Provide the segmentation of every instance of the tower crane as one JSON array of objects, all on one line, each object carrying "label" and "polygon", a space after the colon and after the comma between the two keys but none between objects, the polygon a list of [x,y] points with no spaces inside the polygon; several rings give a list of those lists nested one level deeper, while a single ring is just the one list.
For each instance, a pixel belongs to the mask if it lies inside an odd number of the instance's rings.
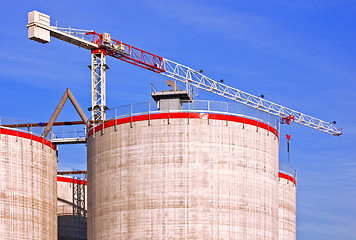
[{"label": "tower crane", "polygon": [[28,12],[28,38],[43,43],[49,43],[51,36],[86,49],[91,50],[91,65],[92,101],[92,120],[95,121],[105,120],[106,100],[106,71],[108,67],[106,64],[106,56],[110,56],[143,68],[195,87],[260,110],[279,117],[288,124],[292,121],[330,134],[338,136],[342,134],[341,130],[337,129],[333,124],[302,113],[253,95],[214,80],[191,68],[156,55],[140,49],[117,40],[112,39],[110,33],[104,33],[100,34],[92,30],[85,30],[68,27],[59,27],[55,21],[51,25],[50,16],[36,11]]}]

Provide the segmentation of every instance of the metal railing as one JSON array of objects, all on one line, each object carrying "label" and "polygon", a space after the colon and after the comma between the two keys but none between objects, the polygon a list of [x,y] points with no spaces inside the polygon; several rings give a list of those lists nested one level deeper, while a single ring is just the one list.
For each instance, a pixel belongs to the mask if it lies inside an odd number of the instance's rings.
[{"label": "metal railing", "polygon": [[[151,95],[156,93],[159,92],[163,92],[174,91],[174,89],[172,89],[172,87],[167,84],[167,81],[159,81],[157,82],[151,82],[151,86],[150,91],[151,89]],[[179,90],[176,91],[187,91],[188,95],[191,97],[196,96],[197,91],[196,88],[189,84],[184,84],[178,81],[169,80],[172,81],[175,83]]]},{"label": "metal railing", "polygon": [[56,129],[52,130],[50,134],[50,138],[51,140],[58,139],[76,139],[86,137],[86,132],[85,128],[81,128],[79,129]]},{"label": "metal railing", "polygon": [[87,30],[76,28],[60,21],[50,18],[50,26],[55,29],[66,33],[76,37],[90,41],[92,37],[91,37],[85,34],[94,30]]},{"label": "metal railing", "polygon": [[[31,123],[24,121],[16,119],[4,117],[0,117],[0,128],[7,129],[12,129],[16,131],[28,133],[41,137],[45,128],[45,126],[41,126],[38,124]],[[46,138],[46,139],[51,141],[54,140],[60,140],[81,139],[81,140],[86,138],[86,131],[85,127],[81,127],[83,128],[72,129],[64,128],[66,129],[61,129],[53,128],[50,133]]]},{"label": "metal railing", "polygon": [[107,120],[124,118],[129,117],[146,114],[150,114],[172,112],[212,113],[216,114],[220,114],[243,117],[259,121],[265,123],[274,128],[279,132],[280,123],[277,117],[271,114],[264,112],[252,107],[243,104],[237,103],[215,101],[201,100],[194,100],[193,102],[189,102],[183,103],[182,110],[176,110],[162,111],[157,108],[157,103],[153,102],[148,102],[131,104],[112,108],[106,111],[106,118]]},{"label": "metal railing", "polygon": [[[126,105],[112,108],[106,111],[106,116],[107,120],[129,117],[146,114],[173,112],[209,113],[237,116],[251,119],[268,124],[279,132],[280,123],[277,117],[249,106],[238,103],[202,100],[193,100],[195,101],[183,103],[182,110],[175,110],[163,111],[159,110],[156,102],[146,102]],[[24,121],[4,117],[0,117],[0,127],[5,128],[14,128],[19,131],[32,133],[41,137],[45,126],[32,125]],[[64,129],[53,129],[47,138],[48,140],[69,139],[77,139],[86,137],[86,132],[85,128],[70,129],[66,128]]]},{"label": "metal railing", "polygon": [[295,169],[288,165],[283,163],[279,163],[279,172],[286,174],[292,177],[296,180],[297,180],[297,173]]},{"label": "metal railing", "polygon": [[28,122],[12,118],[4,117],[0,117],[0,128],[13,129],[14,129],[17,131],[23,132],[30,133],[37,136],[41,137],[42,134],[45,127],[43,126],[36,125]]}]

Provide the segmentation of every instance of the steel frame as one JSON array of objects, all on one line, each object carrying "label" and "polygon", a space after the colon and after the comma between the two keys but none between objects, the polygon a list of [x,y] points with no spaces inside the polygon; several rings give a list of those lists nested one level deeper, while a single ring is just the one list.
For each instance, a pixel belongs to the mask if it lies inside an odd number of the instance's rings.
[{"label": "steel frame", "polygon": [[83,184],[78,183],[75,183],[75,179],[79,180],[78,179],[73,177],[72,187],[73,193],[72,198],[73,196],[73,215],[78,215],[84,217],[86,217],[85,202],[85,185],[84,183],[86,179],[86,175],[84,174],[85,178],[84,176]]},{"label": "steel frame", "polygon": [[218,95],[244,104],[285,119],[294,119],[294,122],[337,136],[342,134],[341,130],[336,129],[333,124],[310,116],[268,101],[261,98],[215,81],[192,69],[188,67],[163,58],[165,72],[160,72],[163,75],[182,82]]},{"label": "steel frame", "polygon": [[92,93],[92,104],[91,108],[92,112],[92,121],[105,120],[106,96],[106,67],[107,69],[106,60],[106,52],[99,49],[99,51],[92,51],[91,60],[91,71]]},{"label": "steel frame", "polygon": [[84,34],[87,35],[92,35],[93,38],[91,42],[97,44],[101,48],[105,49],[108,55],[113,57],[146,69],[159,73],[164,71],[163,58],[156,55],[140,49],[116,40],[112,39],[110,43],[103,43],[102,38],[102,34],[99,34],[94,31],[91,31]]}]

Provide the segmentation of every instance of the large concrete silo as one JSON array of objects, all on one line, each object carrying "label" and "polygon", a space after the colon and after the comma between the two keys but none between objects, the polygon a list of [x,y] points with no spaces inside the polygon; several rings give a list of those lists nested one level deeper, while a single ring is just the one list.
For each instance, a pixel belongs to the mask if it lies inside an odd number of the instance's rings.
[{"label": "large concrete silo", "polygon": [[196,106],[193,111],[178,110],[174,111],[144,112],[142,107],[136,114],[131,113],[128,117],[115,115],[116,119],[100,124],[88,133],[88,239],[278,239],[278,132],[275,126],[231,110],[225,112],[211,111],[200,111]]},{"label": "large concrete silo", "polygon": [[0,212],[0,239],[40,239],[44,240],[53,239],[57,239],[56,193],[56,183],[57,161],[56,151],[53,145],[48,141],[30,132],[25,132],[14,129],[0,127]]}]

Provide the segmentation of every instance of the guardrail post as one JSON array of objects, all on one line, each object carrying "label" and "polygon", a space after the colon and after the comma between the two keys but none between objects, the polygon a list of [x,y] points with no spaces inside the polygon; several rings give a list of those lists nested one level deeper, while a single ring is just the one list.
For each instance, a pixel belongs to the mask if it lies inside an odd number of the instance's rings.
[{"label": "guardrail post", "polygon": [[257,107],[256,109],[257,115],[256,113],[257,117],[257,123],[256,126],[257,124],[256,132],[258,132],[258,125],[260,120],[259,115],[259,111]]},{"label": "guardrail post", "polygon": [[[31,140],[30,145],[32,146],[33,143],[32,138],[32,134],[30,134],[31,136]],[[31,132],[33,131],[33,127],[31,123],[31,128],[30,126]]]},{"label": "guardrail post", "polygon": [[150,102],[148,102],[148,126],[150,126]]},{"label": "guardrail post", "polygon": [[226,126],[228,126],[228,118],[229,108],[229,104],[230,103],[226,102]]},{"label": "guardrail post", "polygon": [[244,125],[245,119],[245,107],[246,106],[242,105],[243,111],[243,130],[244,128],[244,127],[245,123]]},{"label": "guardrail post", "polygon": [[105,135],[104,134],[104,120],[102,120],[101,123],[102,127],[101,128],[101,136]]},{"label": "guardrail post", "polygon": [[[187,106],[188,104],[188,120],[187,124],[189,125],[189,122],[190,118],[189,120],[190,116],[190,103],[188,102]],[[191,104],[193,104],[192,102]]]},{"label": "guardrail post", "polygon": [[[276,123],[277,122],[277,118],[275,118],[275,126],[277,130],[277,133],[279,133],[279,131],[278,127]],[[274,140],[276,140],[276,135],[275,133]]]},{"label": "guardrail post", "polygon": [[132,128],[132,104],[130,104],[130,128]]},{"label": "guardrail post", "polygon": [[[16,142],[18,142],[18,132],[19,132],[17,129],[16,133]],[[17,128],[18,130],[18,124],[19,124],[17,119]]]},{"label": "guardrail post", "polygon": [[270,122],[270,115],[271,114],[267,113],[268,119],[267,118],[268,126],[267,136],[269,136],[269,132]]},{"label": "guardrail post", "polygon": [[115,108],[115,111],[114,115],[115,113],[114,118],[114,131],[117,131],[117,128],[116,123],[117,125],[116,120],[117,112],[117,108]]},{"label": "guardrail post", "polygon": [[209,119],[210,105],[210,101],[208,101],[208,112],[207,110],[208,114],[207,112],[208,126],[209,124]]}]

